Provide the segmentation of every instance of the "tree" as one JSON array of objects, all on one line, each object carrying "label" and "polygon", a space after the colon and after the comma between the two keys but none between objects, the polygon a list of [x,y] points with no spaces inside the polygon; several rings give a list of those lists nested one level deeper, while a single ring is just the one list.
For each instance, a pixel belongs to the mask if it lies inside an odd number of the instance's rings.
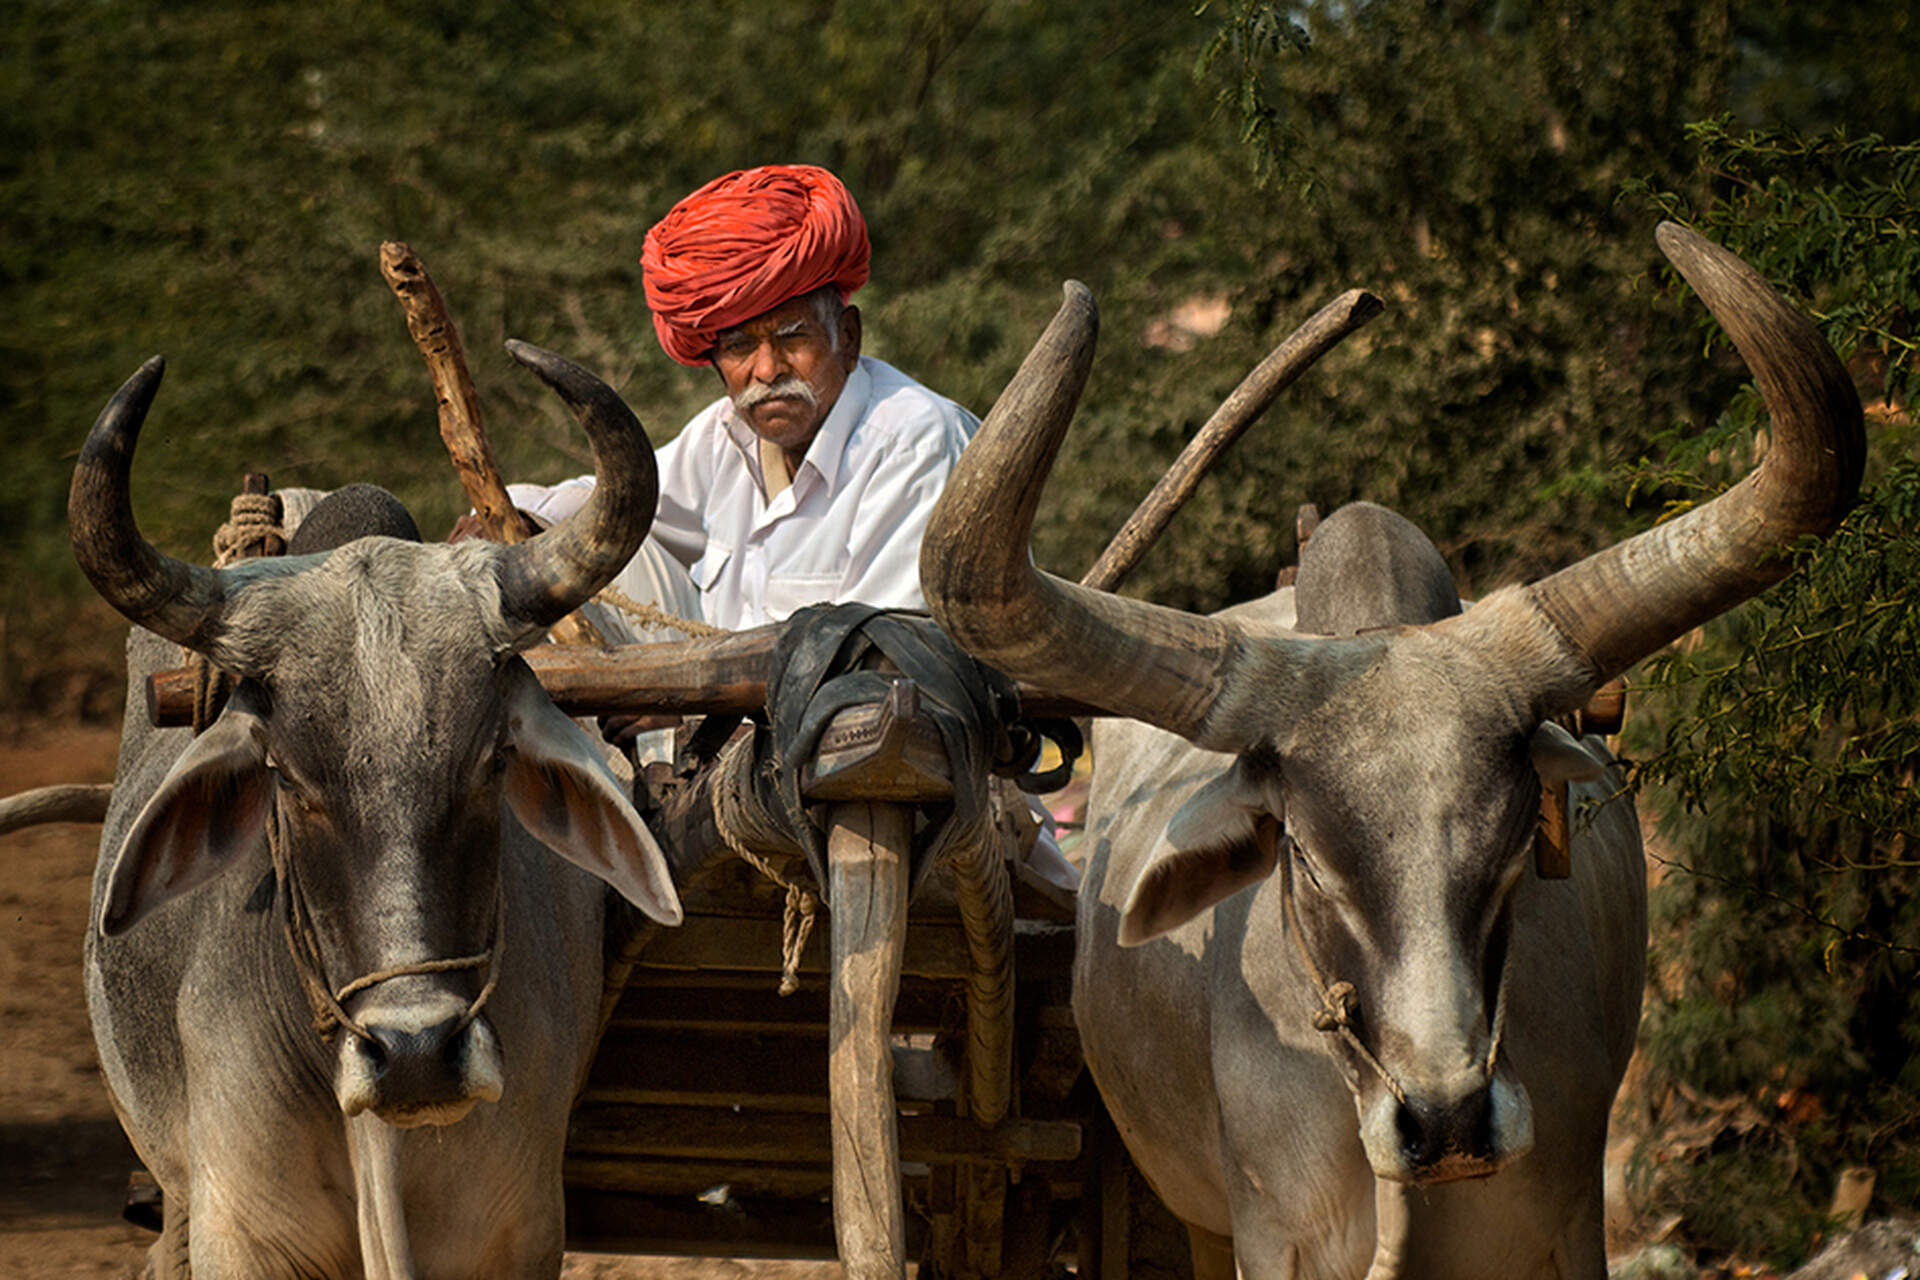
[{"label": "tree", "polygon": [[[1654,982],[1646,1014],[1646,1189],[1703,1249],[1793,1261],[1811,1249],[1841,1170],[1871,1169],[1883,1204],[1910,1205],[1920,1193],[1920,798],[1920,479],[1911,401],[1918,370],[1912,327],[1920,292],[1920,145],[1779,130],[1736,131],[1722,117],[1697,126],[1701,199],[1650,191],[1652,203],[1723,241],[1798,296],[1861,382],[1869,423],[1870,460],[1857,509],[1828,543],[1805,550],[1793,578],[1648,668],[1654,713],[1638,737],[1646,752],[1638,776],[1666,801],[1661,830],[1674,849],[1654,901]],[[1757,395],[1747,391],[1710,431],[1673,444],[1663,471],[1709,489],[1736,478],[1759,429]]]}]

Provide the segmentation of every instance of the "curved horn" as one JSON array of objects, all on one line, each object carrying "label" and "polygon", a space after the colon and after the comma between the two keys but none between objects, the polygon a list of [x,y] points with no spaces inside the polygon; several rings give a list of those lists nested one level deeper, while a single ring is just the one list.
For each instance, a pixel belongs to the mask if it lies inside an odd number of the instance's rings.
[{"label": "curved horn", "polygon": [[1733,488],[1692,511],[1578,562],[1526,589],[1592,674],[1594,688],[1677,637],[1784,578],[1793,565],[1785,552],[1803,534],[1828,535],[1857,498],[1865,447],[1861,406],[1854,385],[1830,347],[1811,325],[1740,258],[1671,222],[1657,228],[1657,243],[1727,331],[1758,384],[1772,419],[1772,442],[1759,467]]},{"label": "curved horn", "polygon": [[166,556],[140,535],[130,505],[130,471],[137,438],[165,370],[164,359],[155,355],[127,380],[109,401],[88,434],[71,482],[68,510],[71,542],[76,560],[99,594],[130,621],[195,651],[206,652],[218,632],[226,602],[225,581],[217,571]]},{"label": "curved horn", "polygon": [[1091,365],[1098,315],[1091,292],[1077,282],[1065,284],[1063,305],[994,406],[942,492],[922,542],[919,569],[923,593],[935,618],[964,649],[1016,678],[1192,737],[1201,733],[1221,670],[1237,647],[1237,631],[1219,621],[1081,587],[1034,569],[1028,549],[1031,527],[1047,477]]},{"label": "curved horn", "polygon": [[596,486],[584,506],[565,521],[504,553],[499,572],[505,615],[544,629],[567,615],[605,586],[632,558],[651,525],[657,501],[657,473],[651,445],[634,413],[612,389],[581,367],[553,353],[517,340],[506,342],[507,351],[558,394],[588,434],[596,461]]}]

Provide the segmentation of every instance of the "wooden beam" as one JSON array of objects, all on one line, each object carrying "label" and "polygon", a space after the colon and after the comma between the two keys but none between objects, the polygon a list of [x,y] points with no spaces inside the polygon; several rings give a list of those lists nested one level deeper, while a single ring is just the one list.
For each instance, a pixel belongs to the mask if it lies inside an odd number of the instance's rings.
[{"label": "wooden beam", "polygon": [[[802,973],[800,989],[788,996],[779,996],[766,970],[751,975],[703,973],[695,970],[648,969],[642,966],[623,994],[609,1023],[608,1035],[625,1034],[657,1044],[661,1032],[708,1031],[741,1035],[810,1033],[825,1039],[828,1014],[824,972]],[[893,1028],[896,1034],[955,1030],[964,1026],[964,1005],[951,983],[917,980],[907,973],[896,1005]]]},{"label": "wooden beam", "polygon": [[[798,1111],[828,1110],[828,1055],[825,1025],[816,1034],[748,1035],[707,1031],[682,1031],[670,1039],[622,1031],[603,1037],[582,1101],[717,1106]],[[956,1090],[955,1073],[944,1055],[932,1050],[890,1043],[889,1048],[899,1097],[916,1102],[953,1101]]]},{"label": "wooden beam", "polygon": [[571,1196],[576,1189],[652,1195],[697,1197],[725,1185],[735,1197],[823,1198],[831,1189],[831,1170],[829,1164],[754,1164],[742,1162],[615,1159],[571,1156],[565,1163],[563,1180]]},{"label": "wooden beam", "polygon": [[[655,1105],[585,1102],[575,1109],[569,1128],[568,1151],[577,1157],[636,1156],[785,1163],[828,1161],[832,1153],[829,1117],[821,1114]],[[1063,1162],[1075,1159],[1081,1146],[1078,1122],[1012,1117],[990,1131],[956,1115],[899,1115],[900,1159],[920,1164]]]},{"label": "wooden beam", "polygon": [[1109,544],[1081,584],[1101,590],[1114,591],[1138,563],[1218,459],[1262,415],[1284,389],[1328,351],[1383,310],[1381,299],[1364,290],[1351,289],[1324,307],[1284,340],[1249,374],[1187,445]]},{"label": "wooden beam", "polygon": [[[781,626],[774,625],[726,635],[663,643],[619,645],[606,648],[578,645],[537,646],[522,654],[555,703],[569,716],[655,713],[756,715],[764,712],[766,684]],[[192,700],[192,674],[185,667],[153,673],[146,682],[148,712],[151,723],[165,728],[189,722]],[[1106,714],[1093,705],[1020,686],[1021,714],[1054,717],[1080,717]]]}]

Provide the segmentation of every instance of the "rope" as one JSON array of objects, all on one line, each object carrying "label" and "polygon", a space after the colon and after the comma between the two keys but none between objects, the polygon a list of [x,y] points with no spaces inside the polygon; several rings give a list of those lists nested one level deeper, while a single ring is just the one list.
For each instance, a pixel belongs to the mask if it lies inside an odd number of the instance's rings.
[{"label": "rope", "polygon": [[[1339,981],[1329,984],[1307,945],[1300,922],[1294,885],[1293,859],[1282,852],[1282,899],[1287,926],[1295,940],[1297,949],[1319,996],[1321,1007],[1312,1013],[1312,1026],[1323,1033],[1338,1034],[1379,1077],[1390,1093],[1403,1107],[1408,1103],[1401,1084],[1363,1044],[1353,1026],[1359,1003],[1356,990],[1351,982]],[[1510,939],[1502,966],[1488,1052],[1484,1066],[1485,1077],[1491,1081],[1504,1037],[1514,950]],[[1357,1082],[1349,1078],[1349,1089],[1358,1095]]]},{"label": "rope", "polygon": [[[213,538],[214,568],[225,568],[239,560],[284,554],[286,540],[282,526],[283,506],[280,495],[241,493],[231,498],[229,520],[220,526]],[[194,673],[192,721],[194,736],[201,734],[218,716],[237,681],[231,674],[221,671],[203,654],[182,646],[183,663]]]},{"label": "rope", "polygon": [[782,850],[784,842],[775,837],[775,828],[768,822],[752,786],[752,735],[742,735],[727,743],[716,763],[712,795],[715,826],[727,847],[772,883],[785,890],[782,930],[782,973],[777,992],[784,997],[797,990],[800,960],[816,922],[820,904],[819,896],[803,882],[787,877],[771,858],[754,851],[753,844]]},{"label": "rope", "polygon": [[[1321,1002],[1321,1007],[1312,1014],[1312,1024],[1317,1031],[1341,1036],[1359,1059],[1372,1069],[1402,1108],[1408,1104],[1405,1092],[1397,1080],[1363,1043],[1353,1027],[1354,1016],[1358,1009],[1357,992],[1351,983],[1343,981],[1329,984],[1307,945],[1300,923],[1294,886],[1293,860],[1289,850],[1283,850],[1280,859],[1282,866],[1281,892],[1286,923]],[[1348,1088],[1358,1098],[1358,1081],[1348,1072]],[[1290,845],[1292,838],[1282,836]]]},{"label": "rope", "polygon": [[731,634],[727,629],[695,620],[682,618],[667,612],[655,604],[637,601],[608,585],[593,598],[623,613],[643,627],[664,630],[677,629],[692,637],[707,637]]},{"label": "rope", "polygon": [[267,824],[269,851],[282,893],[284,933],[292,960],[310,1004],[316,1032],[328,1042],[341,1027],[365,1042],[376,1043],[374,1036],[344,1009],[344,1002],[357,993],[392,978],[482,968],[486,971],[482,987],[461,1018],[456,1034],[464,1030],[476,1019],[497,988],[504,937],[506,902],[504,882],[496,879],[496,908],[486,949],[472,956],[421,961],[375,971],[350,981],[335,992],[327,982],[310,911],[285,844],[284,825],[278,805],[274,805]]},{"label": "rope", "polygon": [[214,567],[225,567],[240,559],[278,555],[284,553],[285,539],[281,529],[281,500],[277,494],[242,494],[234,495],[231,503],[229,520],[216,531],[213,541],[215,556]]}]

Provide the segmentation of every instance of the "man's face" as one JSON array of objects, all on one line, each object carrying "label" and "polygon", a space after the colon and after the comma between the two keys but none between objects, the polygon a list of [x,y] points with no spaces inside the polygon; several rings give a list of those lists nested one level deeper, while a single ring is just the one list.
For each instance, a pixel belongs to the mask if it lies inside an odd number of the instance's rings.
[{"label": "man's face", "polygon": [[859,356],[860,328],[857,308],[847,307],[840,318],[839,349],[804,295],[718,335],[712,360],[737,411],[756,433],[796,455],[803,453],[832,408]]}]

